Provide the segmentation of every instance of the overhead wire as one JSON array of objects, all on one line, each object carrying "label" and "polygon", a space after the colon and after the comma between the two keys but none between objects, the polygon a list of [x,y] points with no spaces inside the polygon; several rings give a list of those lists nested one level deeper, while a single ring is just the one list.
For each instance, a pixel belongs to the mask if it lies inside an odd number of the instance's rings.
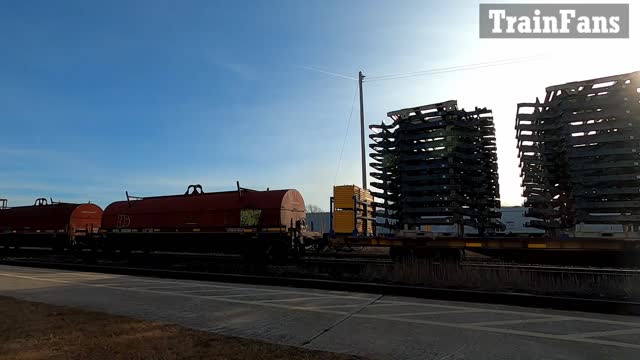
[{"label": "overhead wire", "polygon": [[[451,72],[477,69],[487,67],[498,66],[524,62],[540,58],[544,55],[537,55],[517,58],[497,60],[464,65],[418,71],[369,77],[362,82],[370,82],[390,80],[421,76]],[[338,159],[337,166],[334,178],[334,185],[336,184],[337,178],[340,168],[346,142],[349,133],[350,125],[355,105],[355,101],[358,91],[358,87],[356,87],[353,96],[344,137]],[[329,75],[357,81],[358,79],[344,75],[306,66],[301,66],[301,68]]]},{"label": "overhead wire", "polygon": [[353,80],[358,80],[358,79],[344,75],[327,71],[320,69],[315,68],[307,66],[300,66],[300,68],[317,72],[333,76]]},{"label": "overhead wire", "polygon": [[506,62],[521,61],[525,61],[534,59],[544,56],[541,54],[537,55],[522,57],[505,59],[495,60],[484,62],[474,63],[462,65],[458,65],[449,67],[439,68],[423,70],[401,73],[390,74],[377,76],[371,76],[367,78],[372,79],[376,79],[409,75],[418,75],[424,73],[430,73],[434,71],[451,70],[463,70],[468,67],[475,67],[485,65],[490,65],[494,64],[499,65]]},{"label": "overhead wire", "polygon": [[526,57],[507,59],[463,65],[418,71],[377,76],[370,76],[365,79],[364,82],[370,82],[390,80],[421,76],[436,74],[459,71],[470,70],[488,67],[505,65],[529,61],[540,58],[544,55],[535,55]]},{"label": "overhead wire", "polygon": [[358,86],[356,86],[352,100],[350,112],[348,118],[347,125],[343,141],[338,160],[336,171],[334,178],[334,186],[336,183],[338,174],[340,169],[342,157],[349,131],[351,121],[355,105],[355,100],[358,93]]}]

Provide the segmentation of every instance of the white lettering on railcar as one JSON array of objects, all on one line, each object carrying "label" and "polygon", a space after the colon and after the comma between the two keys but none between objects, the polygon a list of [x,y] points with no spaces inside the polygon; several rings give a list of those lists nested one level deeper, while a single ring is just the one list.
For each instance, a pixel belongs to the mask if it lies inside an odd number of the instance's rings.
[{"label": "white lettering on railcar", "polygon": [[131,222],[130,217],[127,215],[118,215],[117,218],[117,222],[116,227],[119,228],[126,228],[130,226]]}]

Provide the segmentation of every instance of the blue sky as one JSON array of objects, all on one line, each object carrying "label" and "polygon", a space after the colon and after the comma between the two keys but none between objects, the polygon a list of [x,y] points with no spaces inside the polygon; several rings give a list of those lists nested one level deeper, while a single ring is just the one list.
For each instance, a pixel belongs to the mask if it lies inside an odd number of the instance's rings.
[{"label": "blue sky", "polygon": [[[416,1],[153,1],[24,1],[0,2],[0,193],[12,205],[30,204],[38,196],[67,201],[92,201],[104,206],[123,197],[125,189],[138,196],[180,193],[191,183],[200,183],[209,191],[232,189],[238,179],[244,187],[298,188],[308,202],[326,208],[333,183],[360,183],[357,107],[353,114],[340,168],[337,164],[357,83],[305,69],[309,66],[354,77],[360,69],[372,76],[544,54],[545,59],[497,67],[365,84],[366,123],[379,123],[391,110],[457,98],[461,107],[485,106],[493,109],[497,124],[502,198],[505,205],[521,202],[513,126],[517,102],[527,102],[543,96],[545,87],[559,83],[638,70],[638,27],[633,24],[633,3],[631,39],[615,40],[480,40],[477,33],[478,1],[427,2]],[[600,48],[600,56],[587,55],[589,46]],[[616,56],[606,56],[607,50],[615,50]]]}]

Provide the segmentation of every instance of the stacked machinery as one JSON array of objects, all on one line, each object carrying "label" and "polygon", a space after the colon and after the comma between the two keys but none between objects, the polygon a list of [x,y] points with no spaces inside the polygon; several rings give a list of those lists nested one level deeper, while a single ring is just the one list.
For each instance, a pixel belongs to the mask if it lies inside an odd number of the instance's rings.
[{"label": "stacked machinery", "polygon": [[432,225],[447,225],[454,226],[458,235],[463,235],[465,225],[477,229],[479,234],[492,233],[502,227],[498,219],[501,215],[495,210],[500,207],[495,132],[491,109],[477,108],[473,111],[458,109],[456,100],[435,104],[389,112],[392,123],[369,126],[375,132],[369,136],[375,142],[369,146],[374,150],[371,156],[374,161],[371,165],[376,171],[370,174],[378,181],[371,184],[381,192],[373,194],[382,201],[375,204],[382,211],[378,214],[385,219],[385,223],[378,226],[397,229],[413,230],[428,229]]},{"label": "stacked machinery", "polygon": [[530,226],[543,229],[551,235],[558,235],[580,224],[623,224],[626,232],[637,233],[640,220],[640,108],[640,72],[547,87],[544,102],[522,103],[518,105],[516,125],[523,191],[529,216],[539,219],[530,222]]}]

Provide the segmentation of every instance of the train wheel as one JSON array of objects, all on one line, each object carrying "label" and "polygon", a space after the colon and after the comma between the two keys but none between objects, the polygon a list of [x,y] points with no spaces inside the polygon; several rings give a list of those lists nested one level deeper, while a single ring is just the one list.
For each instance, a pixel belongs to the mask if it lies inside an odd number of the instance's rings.
[{"label": "train wheel", "polygon": [[53,239],[52,249],[55,254],[60,254],[64,252],[65,247],[64,240],[60,239]]},{"label": "train wheel", "polygon": [[117,249],[114,245],[113,240],[107,239],[103,237],[96,239],[95,244],[96,251],[100,251],[104,257],[111,259],[116,258]]},{"label": "train wheel", "polygon": [[120,247],[118,257],[128,262],[132,261],[133,259],[132,252],[131,248],[127,246]]},{"label": "train wheel", "polygon": [[244,255],[245,262],[251,264],[261,264],[265,263],[266,259],[266,252],[269,250],[264,247],[262,242],[255,240],[247,243],[246,246],[242,251]]},{"label": "train wheel", "polygon": [[272,241],[269,245],[266,253],[268,262],[273,264],[277,264],[281,265],[286,263],[288,259],[288,255],[289,249],[285,242],[281,241]]},{"label": "train wheel", "polygon": [[294,256],[297,258],[304,256],[306,252],[306,248],[304,242],[300,239],[295,239],[294,238],[293,243]]}]

